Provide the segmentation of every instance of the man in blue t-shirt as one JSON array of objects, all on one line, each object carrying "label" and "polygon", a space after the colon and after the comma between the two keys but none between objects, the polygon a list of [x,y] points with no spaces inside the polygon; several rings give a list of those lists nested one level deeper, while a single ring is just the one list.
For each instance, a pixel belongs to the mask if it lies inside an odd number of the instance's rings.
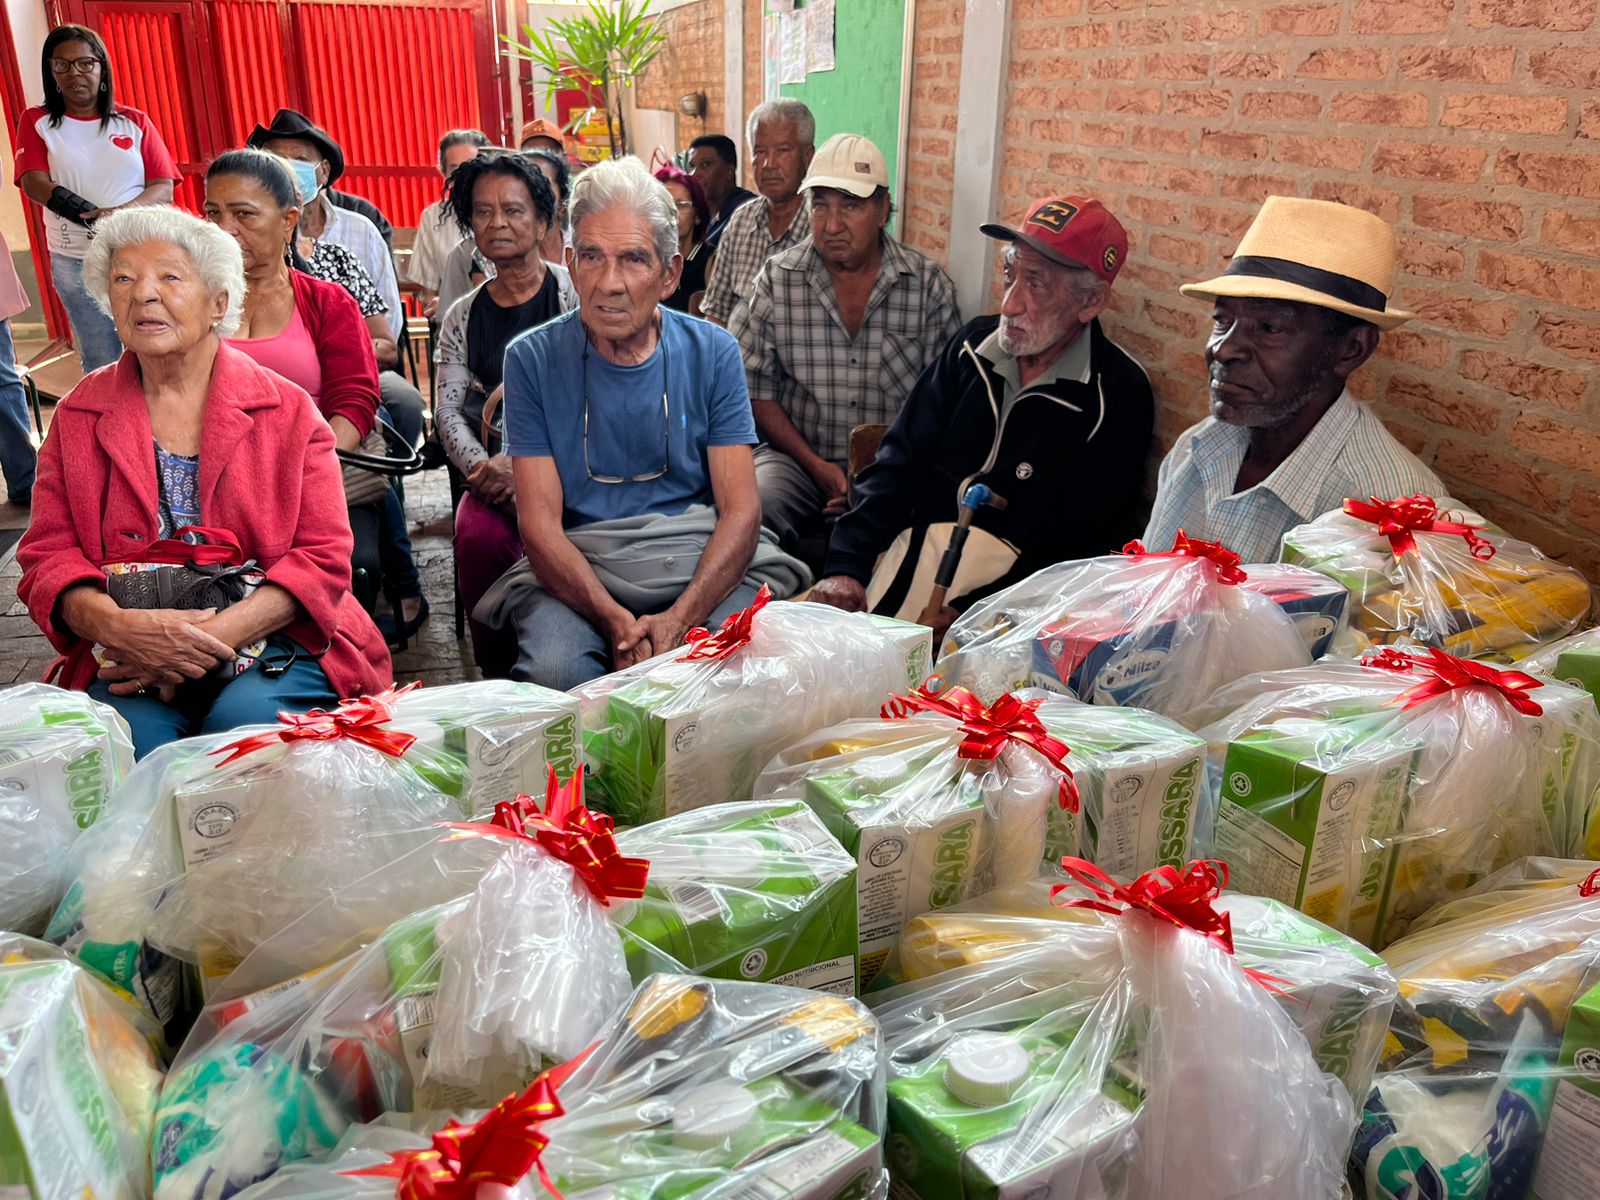
[{"label": "man in blue t-shirt", "polygon": [[[573,244],[568,257],[580,307],[513,340],[506,352],[504,375],[505,445],[513,463],[520,533],[538,586],[519,599],[510,615],[520,642],[514,677],[562,690],[682,644],[686,633],[749,605],[756,590],[743,582],[759,536],[760,512],[751,448],[757,439],[738,345],[724,329],[662,307],[681,274],[675,207],[668,192],[635,158],[598,163],[578,178],[571,201]],[[618,563],[605,561],[608,576],[645,566],[628,597],[654,591],[653,602],[625,604],[601,581],[594,548],[628,541],[632,533],[608,540],[608,524],[652,514],[694,520],[693,506],[715,506],[714,526],[701,545],[688,585],[665,596],[638,546],[623,545]],[[669,579],[686,550],[677,538],[659,564]]]}]

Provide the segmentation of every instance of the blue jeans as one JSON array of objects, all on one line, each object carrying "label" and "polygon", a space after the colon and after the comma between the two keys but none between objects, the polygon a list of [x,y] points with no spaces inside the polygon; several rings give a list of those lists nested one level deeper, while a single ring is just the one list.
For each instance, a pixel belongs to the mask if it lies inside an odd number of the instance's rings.
[{"label": "blue jeans", "polygon": [[3,475],[9,497],[21,501],[31,495],[35,475],[36,455],[32,440],[32,428],[26,394],[17,369],[13,338],[8,320],[0,320],[0,471]]},{"label": "blue jeans", "polygon": [[279,678],[271,678],[259,665],[226,682],[209,678],[181,684],[170,706],[152,695],[112,696],[108,684],[98,680],[87,690],[90,697],[113,706],[129,724],[137,760],[159,747],[180,738],[228,731],[243,725],[275,723],[278,711],[302,711],[335,705],[338,699],[316,659],[299,656]]},{"label": "blue jeans", "polygon": [[[539,684],[557,691],[567,691],[613,670],[610,640],[583,617],[540,588],[512,616],[518,642],[518,661],[511,671],[512,679]],[[757,590],[741,583],[706,621],[707,628],[715,628],[729,615],[747,607],[754,601]],[[658,646],[657,654],[668,648]]]},{"label": "blue jeans", "polygon": [[123,348],[112,320],[86,291],[83,281],[83,261],[62,255],[50,254],[51,276],[56,291],[68,315],[74,340],[85,374],[113,362],[121,356]]}]

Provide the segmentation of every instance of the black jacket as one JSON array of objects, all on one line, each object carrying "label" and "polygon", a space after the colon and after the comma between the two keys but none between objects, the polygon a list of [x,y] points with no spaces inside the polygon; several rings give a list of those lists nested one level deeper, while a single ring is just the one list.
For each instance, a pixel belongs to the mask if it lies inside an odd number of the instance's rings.
[{"label": "black jacket", "polygon": [[[1112,552],[1143,527],[1141,491],[1155,411],[1151,386],[1142,368],[1105,336],[1097,320],[1090,324],[1090,381],[1062,380],[1021,390],[1003,429],[997,429],[1005,384],[991,363],[975,351],[998,326],[998,315],[970,321],[919,378],[870,466],[855,480],[856,502],[835,526],[823,572],[869,582],[876,559],[902,530],[956,520],[960,495],[970,483],[984,482],[1007,501],[1006,509],[980,508],[974,524],[1019,548],[1020,560],[1004,579],[982,590],[988,593],[1056,562]],[[898,603],[892,592],[882,607]]]}]

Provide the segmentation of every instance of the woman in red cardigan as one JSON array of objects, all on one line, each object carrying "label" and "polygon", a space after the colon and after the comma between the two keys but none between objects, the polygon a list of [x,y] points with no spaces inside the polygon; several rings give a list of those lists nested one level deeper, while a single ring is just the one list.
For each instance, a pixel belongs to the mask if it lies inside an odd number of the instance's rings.
[{"label": "woman in red cardigan", "polygon": [[[374,425],[379,402],[378,372],[370,335],[358,306],[342,286],[319,280],[290,264],[300,261],[294,245],[300,206],[289,163],[262,150],[244,149],[225,152],[207,170],[205,216],[240,243],[248,289],[239,333],[229,343],[265,366],[304,388],[328,419],[340,449],[355,449]],[[407,541],[389,534],[404,530],[405,516],[392,490],[379,500],[350,507],[349,518],[355,541],[354,565],[374,579],[384,577],[401,601],[408,634],[416,632],[424,609],[421,585]]]},{"label": "woman in red cardigan", "polygon": [[[350,540],[333,432],[303,390],[223,343],[238,323],[245,283],[238,245],[220,230],[170,207],[120,211],[99,222],[85,264],[85,285],[111,316],[127,351],[118,362],[90,374],[61,401],[40,454],[32,520],[17,552],[23,571],[18,593],[56,648],[93,671],[83,649],[97,647],[98,677],[67,679],[112,705],[129,721],[139,756],[175,738],[273,720],[279,709],[301,710],[384,687],[392,681],[392,666],[381,635],[350,592]],[[263,574],[254,592],[221,609],[121,607],[108,590],[108,576],[162,539],[221,542],[211,531],[234,541]]]}]

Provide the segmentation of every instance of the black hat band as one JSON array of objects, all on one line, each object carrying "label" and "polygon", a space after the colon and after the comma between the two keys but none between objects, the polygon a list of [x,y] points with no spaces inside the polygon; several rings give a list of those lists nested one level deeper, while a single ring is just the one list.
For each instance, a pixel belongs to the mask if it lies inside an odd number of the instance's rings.
[{"label": "black hat band", "polygon": [[1379,289],[1356,278],[1280,258],[1263,256],[1235,256],[1222,275],[1266,278],[1305,287],[1361,308],[1386,312],[1387,298]]}]

